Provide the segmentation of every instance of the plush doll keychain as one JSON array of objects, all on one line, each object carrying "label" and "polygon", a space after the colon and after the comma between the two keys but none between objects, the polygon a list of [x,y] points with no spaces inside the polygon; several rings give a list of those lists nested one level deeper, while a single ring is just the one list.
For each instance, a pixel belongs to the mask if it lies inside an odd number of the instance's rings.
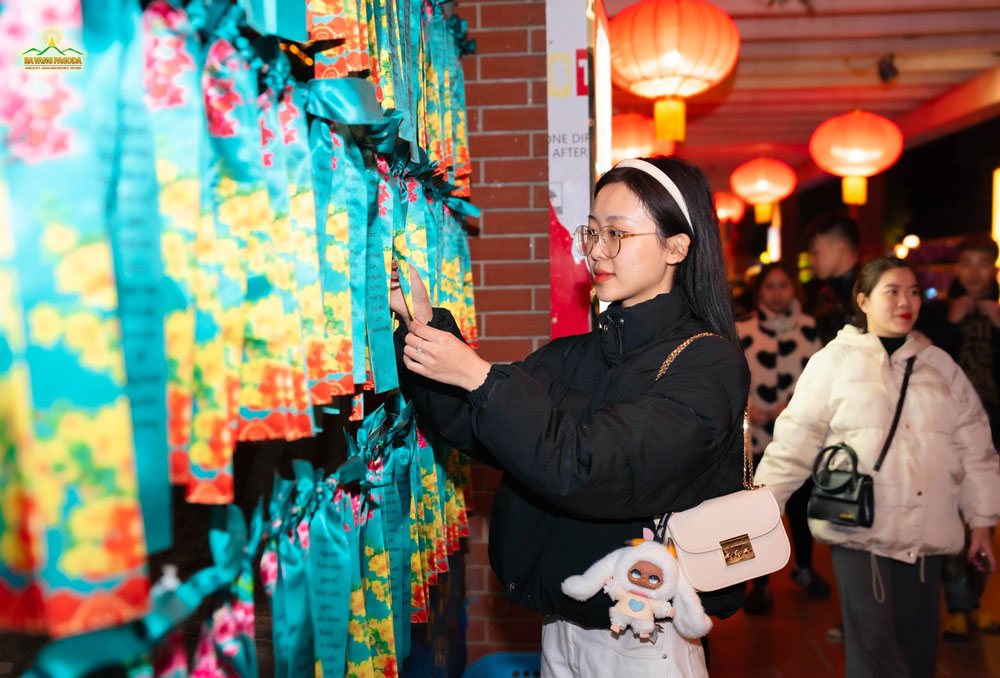
[{"label": "plush doll keychain", "polygon": [[700,638],[708,633],[712,626],[712,621],[705,613],[697,593],[681,571],[676,559],[662,543],[648,539],[635,539],[631,545],[615,550],[594,564],[581,575],[572,576],[563,581],[561,588],[566,595],[581,601],[587,600],[602,590],[616,603],[609,610],[611,631],[619,633],[630,627],[640,638],[649,638],[657,629],[655,619],[671,618],[674,627],[680,635],[690,639]]}]

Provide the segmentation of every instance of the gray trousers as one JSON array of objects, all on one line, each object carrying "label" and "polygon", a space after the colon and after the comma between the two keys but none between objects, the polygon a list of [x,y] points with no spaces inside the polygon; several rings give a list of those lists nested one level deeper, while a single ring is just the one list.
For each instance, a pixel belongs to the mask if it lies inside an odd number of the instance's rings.
[{"label": "gray trousers", "polygon": [[[887,558],[874,557],[878,575],[873,572],[873,556],[867,551],[831,546],[832,562],[842,609],[846,660],[845,675],[849,678],[919,678],[934,676],[938,643],[940,586],[944,556],[931,556],[912,565]],[[875,595],[880,583],[885,596],[880,604]]]}]

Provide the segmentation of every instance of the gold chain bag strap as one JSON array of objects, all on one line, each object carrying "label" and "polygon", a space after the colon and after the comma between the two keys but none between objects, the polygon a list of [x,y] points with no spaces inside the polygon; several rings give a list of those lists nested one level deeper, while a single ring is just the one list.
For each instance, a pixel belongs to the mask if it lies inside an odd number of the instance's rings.
[{"label": "gold chain bag strap", "polygon": [[[753,475],[748,413],[745,408],[743,423],[743,490],[704,501],[693,508],[666,516],[666,532],[683,571],[697,591],[711,591],[723,588],[780,570],[787,564],[790,554],[790,543],[781,521],[779,508],[771,492],[764,487],[751,484]],[[668,355],[656,377],[656,382],[663,376],[677,357],[695,340],[705,337],[720,337],[714,333],[704,332],[693,336],[683,342]]]}]

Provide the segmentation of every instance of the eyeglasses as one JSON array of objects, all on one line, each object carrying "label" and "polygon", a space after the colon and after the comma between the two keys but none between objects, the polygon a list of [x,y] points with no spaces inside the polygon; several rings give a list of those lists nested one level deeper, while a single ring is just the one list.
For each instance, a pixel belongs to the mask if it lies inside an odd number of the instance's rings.
[{"label": "eyeglasses", "polygon": [[654,235],[658,232],[632,233],[624,232],[609,226],[597,230],[585,225],[580,225],[575,232],[575,240],[578,250],[585,256],[589,255],[599,239],[603,251],[608,258],[613,258],[619,254],[622,240],[628,238],[644,235]]}]

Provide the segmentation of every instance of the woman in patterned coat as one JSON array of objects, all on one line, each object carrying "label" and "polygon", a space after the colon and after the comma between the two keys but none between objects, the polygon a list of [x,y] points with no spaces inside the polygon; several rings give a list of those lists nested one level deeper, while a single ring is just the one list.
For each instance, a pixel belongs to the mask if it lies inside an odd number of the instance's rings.
[{"label": "woman in patterned coat", "polygon": [[[798,290],[794,277],[778,263],[765,265],[755,280],[755,297],[757,309],[737,322],[737,329],[751,372],[750,409],[752,442],[755,461],[759,460],[772,437],[774,422],[791,398],[797,380],[808,360],[821,346],[817,333],[815,320],[801,311]],[[811,480],[789,499],[787,510],[795,551],[795,567],[790,575],[802,587],[810,598],[821,599],[830,596],[830,586],[811,567],[813,540],[806,521],[806,506],[811,488]],[[766,575],[756,580],[745,601],[744,610],[752,614],[763,614],[769,611],[773,601]]]}]

